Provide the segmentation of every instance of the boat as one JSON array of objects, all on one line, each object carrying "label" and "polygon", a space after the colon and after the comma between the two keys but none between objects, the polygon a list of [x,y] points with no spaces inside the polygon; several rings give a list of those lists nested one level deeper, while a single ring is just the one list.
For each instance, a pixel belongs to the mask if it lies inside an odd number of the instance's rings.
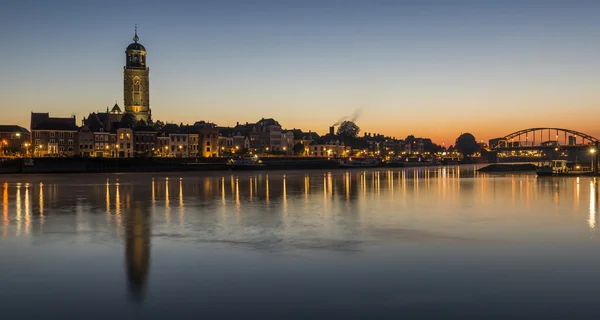
[{"label": "boat", "polygon": [[376,167],[379,165],[379,161],[377,159],[371,158],[349,158],[347,159],[341,159],[340,162],[340,167],[349,168],[363,168]]},{"label": "boat", "polygon": [[568,173],[569,171],[566,160],[550,160],[549,162],[541,165],[537,167],[536,174],[539,176],[547,176],[560,175]]},{"label": "boat", "polygon": [[388,161],[385,163],[389,166],[394,167],[412,167],[433,166],[437,166],[442,164],[436,159],[432,159],[422,160],[415,158],[393,158]]},{"label": "boat", "polygon": [[227,163],[228,166],[233,169],[249,169],[253,170],[260,169],[265,167],[265,164],[256,156],[252,157],[248,157],[233,159],[229,159]]}]

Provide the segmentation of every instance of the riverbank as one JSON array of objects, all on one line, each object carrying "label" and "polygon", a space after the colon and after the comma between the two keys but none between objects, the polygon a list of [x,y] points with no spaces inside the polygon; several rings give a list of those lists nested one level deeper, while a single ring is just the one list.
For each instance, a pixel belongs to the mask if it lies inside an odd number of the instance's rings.
[{"label": "riverbank", "polygon": [[[6,160],[0,163],[0,173],[109,173],[132,172],[175,172],[198,171],[217,171],[230,170],[225,158],[190,159],[172,158],[130,158],[126,159],[110,158],[37,158],[35,159],[14,159]],[[267,158],[262,160],[265,165],[264,169],[272,170],[333,169],[340,165],[337,160],[306,158],[291,158],[287,159],[275,158]]]},{"label": "riverbank", "polygon": [[[97,158],[37,158],[33,159],[11,159],[0,162],[0,174],[19,173],[117,173],[140,172],[169,172],[220,171],[231,170],[226,158]],[[327,170],[340,168],[339,159],[287,157],[268,157],[261,159],[264,164],[263,170]],[[382,163],[377,167],[390,167],[386,164]],[[409,164],[404,167],[414,167]]]}]

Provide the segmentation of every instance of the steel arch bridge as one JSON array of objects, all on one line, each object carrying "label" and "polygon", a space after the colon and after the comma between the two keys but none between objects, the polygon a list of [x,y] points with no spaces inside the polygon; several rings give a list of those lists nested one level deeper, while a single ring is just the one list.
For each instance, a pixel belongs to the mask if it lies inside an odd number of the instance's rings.
[{"label": "steel arch bridge", "polygon": [[596,145],[600,141],[599,139],[587,134],[573,130],[561,128],[545,127],[539,127],[535,128],[530,128],[517,131],[500,138],[494,139],[498,142],[494,145],[489,144],[492,149],[507,148],[541,147]]}]

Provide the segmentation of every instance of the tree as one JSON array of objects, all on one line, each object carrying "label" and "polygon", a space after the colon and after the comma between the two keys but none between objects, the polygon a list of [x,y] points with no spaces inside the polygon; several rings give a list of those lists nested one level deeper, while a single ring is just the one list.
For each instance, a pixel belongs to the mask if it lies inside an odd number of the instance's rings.
[{"label": "tree", "polygon": [[337,133],[337,134],[343,138],[355,138],[359,135],[360,129],[354,122],[350,121],[343,121],[338,128]]},{"label": "tree", "polygon": [[157,120],[157,121],[153,123],[153,128],[157,131],[162,131],[165,126],[165,123],[159,120]]},{"label": "tree", "polygon": [[478,151],[479,145],[477,141],[473,135],[469,133],[464,133],[459,136],[456,140],[455,147],[465,158],[469,156]]},{"label": "tree", "polygon": [[297,142],[293,147],[293,151],[296,155],[300,155],[304,154],[305,150],[305,147],[303,143]]},{"label": "tree", "polygon": [[136,122],[135,116],[129,113],[125,113],[122,117],[120,123],[121,127],[124,128],[132,128],[135,126]]}]

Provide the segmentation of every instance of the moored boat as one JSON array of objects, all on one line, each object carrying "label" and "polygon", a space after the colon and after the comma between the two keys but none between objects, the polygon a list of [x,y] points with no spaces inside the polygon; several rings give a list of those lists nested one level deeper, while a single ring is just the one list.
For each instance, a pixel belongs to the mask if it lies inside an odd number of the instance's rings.
[{"label": "moored boat", "polygon": [[569,172],[569,168],[567,166],[567,160],[552,160],[548,163],[545,163],[537,167],[536,174],[539,176],[549,176],[565,174]]},{"label": "moored boat", "polygon": [[255,170],[264,168],[265,166],[260,159],[256,156],[252,157],[247,157],[235,159],[229,159],[227,163],[228,166],[233,169],[248,169]]},{"label": "moored boat", "polygon": [[340,167],[349,168],[355,168],[376,167],[379,165],[379,161],[377,159],[371,158],[349,158],[347,159],[341,159],[340,162]]},{"label": "moored boat", "polygon": [[387,165],[393,167],[412,167],[433,166],[437,166],[442,164],[436,159],[430,159],[424,160],[412,158],[392,158],[386,162]]}]

